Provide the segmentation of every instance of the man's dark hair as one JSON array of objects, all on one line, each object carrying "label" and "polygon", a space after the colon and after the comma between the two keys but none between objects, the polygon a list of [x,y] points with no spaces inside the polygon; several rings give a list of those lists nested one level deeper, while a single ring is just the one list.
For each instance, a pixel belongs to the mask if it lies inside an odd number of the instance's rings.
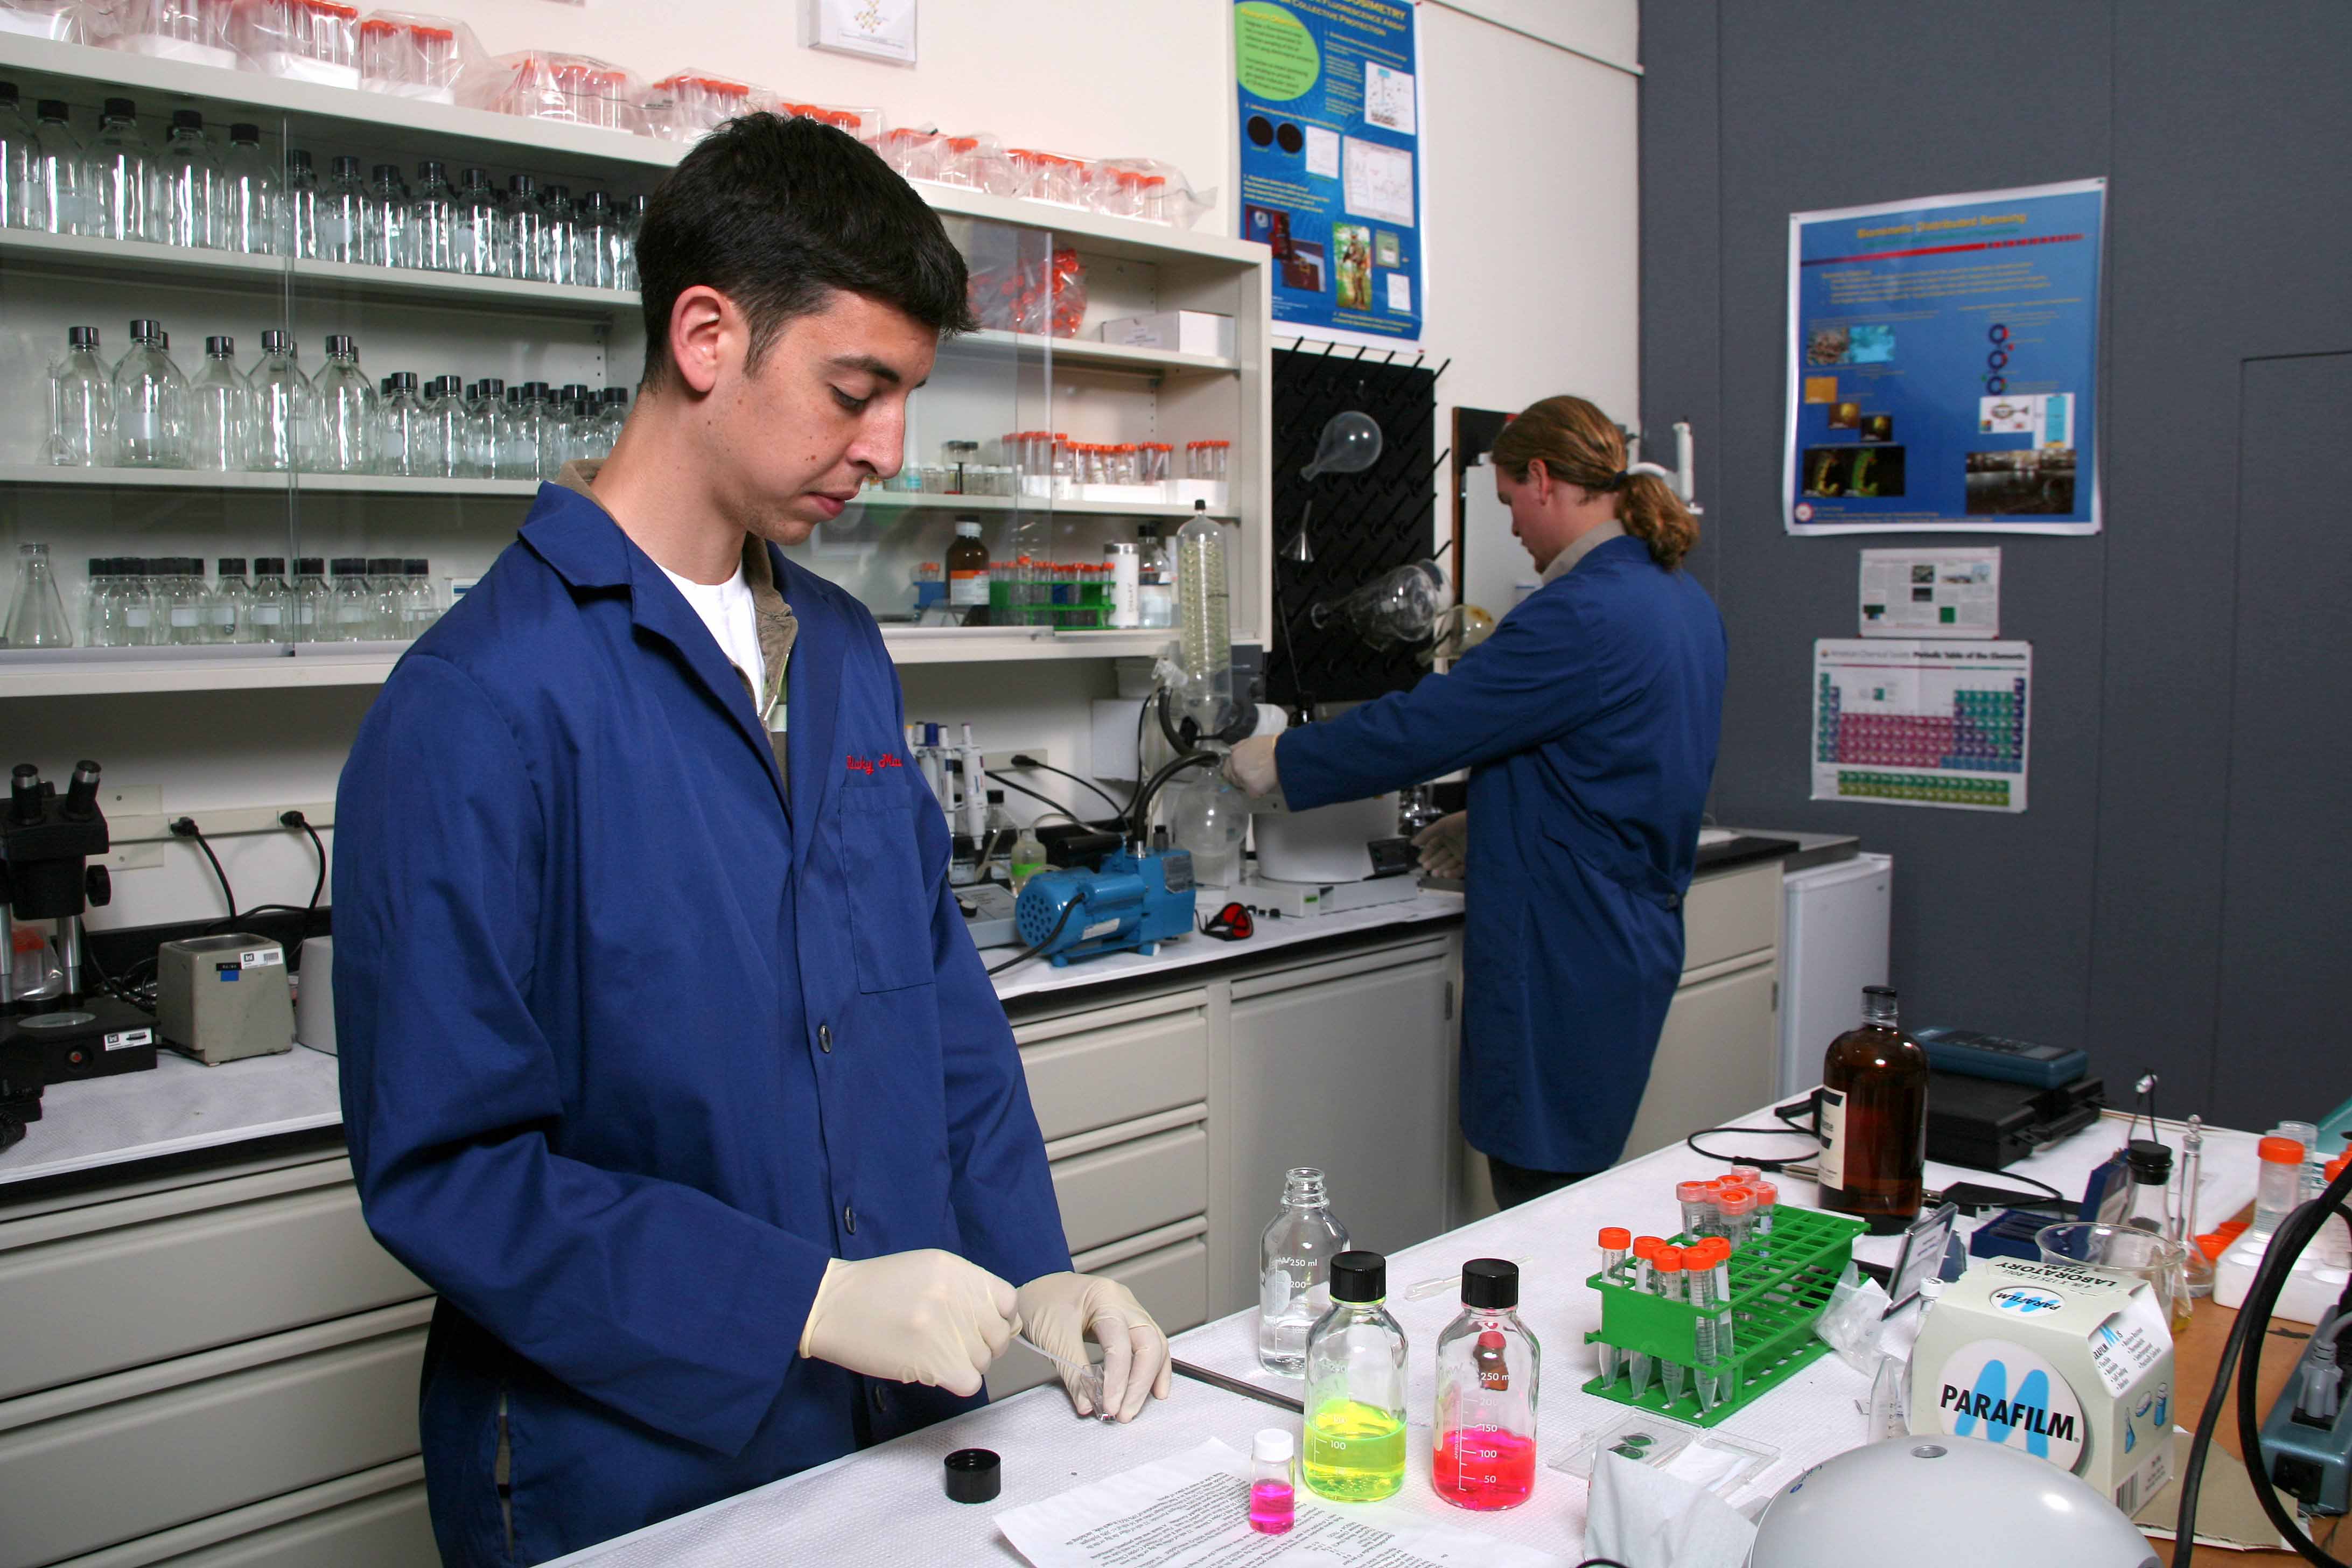
[{"label": "man's dark hair", "polygon": [[688,287],[706,285],[726,295],[746,317],[751,329],[750,363],[755,366],[789,320],[822,310],[835,292],[846,291],[885,304],[942,334],[973,330],[965,265],[935,214],[902,178],[855,136],[814,120],[762,112],[731,121],[698,142],[652,195],[636,246],[646,338],[645,380],[648,391],[669,384],[675,374],[667,341],[674,303]]}]

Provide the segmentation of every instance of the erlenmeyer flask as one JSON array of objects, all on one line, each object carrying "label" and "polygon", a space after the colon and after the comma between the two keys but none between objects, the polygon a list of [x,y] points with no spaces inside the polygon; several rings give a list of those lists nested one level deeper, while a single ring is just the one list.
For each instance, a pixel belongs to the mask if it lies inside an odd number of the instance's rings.
[{"label": "erlenmeyer flask", "polygon": [[0,642],[9,648],[68,647],[74,645],[71,630],[54,577],[46,543],[20,544],[17,579]]},{"label": "erlenmeyer flask", "polygon": [[1322,430],[1314,459],[1302,471],[1302,478],[1310,481],[1325,474],[1346,474],[1364,471],[1377,462],[1383,448],[1383,434],[1378,423],[1362,412],[1349,409],[1331,417]]}]

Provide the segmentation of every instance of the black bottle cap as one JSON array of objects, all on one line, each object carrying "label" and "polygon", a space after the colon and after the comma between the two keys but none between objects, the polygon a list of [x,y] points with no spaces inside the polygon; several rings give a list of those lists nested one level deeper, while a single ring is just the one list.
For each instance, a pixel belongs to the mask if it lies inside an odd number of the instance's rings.
[{"label": "black bottle cap", "polygon": [[282,330],[267,330],[262,336],[262,350],[268,354],[286,351],[290,348],[290,340]]},{"label": "black bottle cap", "polygon": [[362,168],[361,160],[355,156],[343,155],[333,158],[331,167],[332,174],[338,178],[355,178],[360,175]]},{"label": "black bottle cap", "polygon": [[371,177],[376,180],[397,182],[401,176],[398,165],[388,163],[378,163],[372,166]]},{"label": "black bottle cap", "polygon": [[162,330],[160,321],[151,319],[134,319],[128,323],[131,341],[137,342],[160,335]]},{"label": "black bottle cap", "polygon": [[101,117],[108,120],[123,119],[135,119],[135,104],[131,99],[114,97],[104,100]]},{"label": "black bottle cap", "polygon": [[481,395],[494,398],[500,398],[506,395],[507,390],[506,384],[501,378],[493,377],[485,379],[479,385]]},{"label": "black bottle cap", "polygon": [[289,149],[286,157],[286,163],[289,169],[308,171],[313,168],[311,154],[307,150]]},{"label": "black bottle cap", "polygon": [[507,387],[504,392],[505,398],[510,405],[520,407],[523,395],[523,388],[518,385]]},{"label": "black bottle cap", "polygon": [[43,100],[37,103],[37,115],[43,121],[69,121],[69,105],[63,100]]},{"label": "black bottle cap", "polygon": [[325,559],[319,557],[299,557],[296,563],[298,575],[323,575],[325,571]]},{"label": "black bottle cap", "polygon": [[467,191],[488,189],[490,183],[488,170],[479,167],[468,167],[461,172],[461,186]]},{"label": "black bottle cap", "polygon": [[641,194],[630,196],[624,202],[624,210],[632,215],[641,215],[646,210],[649,204],[649,196]]},{"label": "black bottle cap", "polygon": [[429,569],[429,562],[425,558],[405,558],[405,566],[404,574],[413,577],[420,577],[425,575]]},{"label": "black bottle cap", "polygon": [[381,576],[402,573],[404,563],[402,558],[367,558],[366,568],[368,574]]},{"label": "black bottle cap", "polygon": [[0,81],[0,102],[14,106],[19,101],[19,94],[17,87],[14,82]]},{"label": "black bottle cap", "polygon": [[418,174],[421,181],[446,180],[446,165],[439,160],[422,160],[418,164]]},{"label": "black bottle cap", "polygon": [[1370,1251],[1350,1250],[1335,1255],[1330,1267],[1331,1297],[1334,1300],[1362,1303],[1381,1301],[1386,1295],[1386,1262],[1383,1255]]},{"label": "black bottle cap", "polygon": [[75,326],[68,329],[68,342],[70,346],[94,348],[100,345],[100,331],[96,326]]},{"label": "black bottle cap", "polygon": [[968,1448],[952,1451],[944,1458],[944,1481],[946,1495],[953,1501],[967,1504],[985,1503],[995,1500],[1001,1493],[1001,1459],[996,1452],[982,1448]]},{"label": "black bottle cap", "polygon": [[1868,997],[1879,997],[1892,1002],[1897,998],[1897,992],[1894,987],[1883,985],[1870,985],[1864,988],[1864,996]]},{"label": "black bottle cap", "polygon": [[393,374],[386,374],[379,380],[379,392],[381,395],[388,396],[392,394],[394,384],[394,380]]},{"label": "black bottle cap", "polygon": [[286,558],[278,557],[260,557],[254,560],[254,568],[258,574],[274,576],[282,575],[285,569]]},{"label": "black bottle cap", "polygon": [[1461,1303],[1465,1307],[1484,1310],[1515,1310],[1519,1300],[1519,1269],[1517,1264],[1505,1259],[1477,1258],[1467,1261],[1463,1268]]},{"label": "black bottle cap", "polygon": [[530,175],[519,174],[510,176],[509,183],[509,192],[517,195],[530,195],[537,190],[536,183]]},{"label": "black bottle cap", "polygon": [[[110,569],[110,561],[106,558],[88,558],[86,564],[87,576],[93,579],[111,574]],[[1,88],[11,84],[0,84]]]},{"label": "black bottle cap", "polygon": [[223,579],[244,576],[247,569],[247,558],[235,557],[224,557],[216,559],[216,574]]},{"label": "black bottle cap", "polygon": [[437,376],[424,384],[423,394],[426,398],[438,398],[445,395],[447,389],[446,378]]},{"label": "black bottle cap", "polygon": [[356,343],[352,336],[344,334],[330,334],[326,343],[326,352],[330,356],[356,353]]},{"label": "black bottle cap", "polygon": [[236,122],[230,126],[230,140],[236,144],[258,145],[260,134],[258,125],[248,122]]},{"label": "black bottle cap", "polygon": [[608,215],[612,209],[612,202],[608,194],[601,190],[589,191],[583,196],[581,204],[583,212],[597,216]]},{"label": "black bottle cap", "polygon": [[368,567],[365,558],[333,558],[332,574],[337,576],[354,575],[364,575]]},{"label": "black bottle cap", "polygon": [[565,384],[561,389],[560,395],[567,401],[576,402],[584,399],[590,392],[585,384]]},{"label": "black bottle cap", "polygon": [[550,397],[550,387],[548,383],[534,380],[524,384],[524,395],[529,398],[544,401]]},{"label": "black bottle cap", "polygon": [[2126,1164],[2135,1180],[2143,1184],[2168,1181],[2172,1167],[2172,1152],[2169,1147],[2155,1140],[2137,1138],[2129,1141],[2126,1147]]},{"label": "black bottle cap", "polygon": [[389,380],[395,389],[413,393],[418,389],[418,379],[415,373],[404,371],[393,374]]},{"label": "black bottle cap", "polygon": [[204,124],[202,113],[194,110],[182,109],[173,110],[171,117],[171,124],[174,131],[187,129],[201,132]]},{"label": "black bottle cap", "polygon": [[570,189],[567,184],[556,184],[545,186],[545,195],[549,201],[569,200]]},{"label": "black bottle cap", "polygon": [[604,404],[615,406],[625,406],[629,400],[629,390],[625,387],[606,387],[601,394]]},{"label": "black bottle cap", "polygon": [[233,357],[235,353],[233,335],[207,336],[205,342],[206,355],[216,357]]}]

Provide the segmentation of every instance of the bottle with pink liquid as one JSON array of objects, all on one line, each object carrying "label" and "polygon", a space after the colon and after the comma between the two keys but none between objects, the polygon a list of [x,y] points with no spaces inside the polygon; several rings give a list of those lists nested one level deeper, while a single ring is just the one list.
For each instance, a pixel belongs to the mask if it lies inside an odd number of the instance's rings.
[{"label": "bottle with pink liquid", "polygon": [[1291,1432],[1282,1428],[1266,1428],[1256,1434],[1253,1449],[1253,1468],[1249,1504],[1249,1523],[1255,1532],[1281,1535],[1292,1530],[1295,1520],[1296,1493],[1293,1468],[1295,1444]]},{"label": "bottle with pink liquid", "polygon": [[1520,1275],[1516,1263],[1483,1258],[1465,1264],[1462,1284],[1463,1310],[1437,1342],[1435,1440],[1431,1474],[1437,1495],[1451,1504],[1473,1510],[1497,1510],[1519,1506],[1531,1495],[1536,1471],[1536,1422],[1539,1344],[1517,1316]]}]

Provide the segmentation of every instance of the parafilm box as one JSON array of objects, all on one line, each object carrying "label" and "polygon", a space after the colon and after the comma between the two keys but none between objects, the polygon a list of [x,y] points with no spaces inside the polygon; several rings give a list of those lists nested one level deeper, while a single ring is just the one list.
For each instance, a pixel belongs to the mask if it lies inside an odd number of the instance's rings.
[{"label": "parafilm box", "polygon": [[1976,1263],[1928,1309],[1911,1362],[1909,1430],[1914,1434],[1987,1441],[2042,1458],[2075,1474],[2129,1514],[2169,1479],[2174,1351],[2163,1309],[2147,1280],[2105,1270],[1996,1258]]}]

